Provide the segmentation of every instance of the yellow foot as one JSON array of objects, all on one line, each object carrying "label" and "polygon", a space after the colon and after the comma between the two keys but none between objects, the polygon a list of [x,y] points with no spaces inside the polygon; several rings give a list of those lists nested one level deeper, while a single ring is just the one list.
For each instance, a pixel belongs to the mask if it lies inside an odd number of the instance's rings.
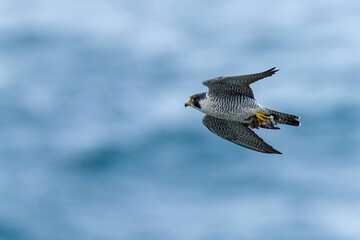
[{"label": "yellow foot", "polygon": [[257,120],[258,126],[262,126],[264,122],[267,122],[270,118],[270,116],[267,116],[261,113],[257,112],[255,115]]}]

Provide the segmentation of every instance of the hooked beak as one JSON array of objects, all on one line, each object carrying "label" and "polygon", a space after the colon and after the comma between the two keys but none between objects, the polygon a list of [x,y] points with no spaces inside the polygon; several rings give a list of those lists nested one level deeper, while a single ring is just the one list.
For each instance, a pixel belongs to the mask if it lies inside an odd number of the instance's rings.
[{"label": "hooked beak", "polygon": [[184,107],[185,105],[185,107],[190,106],[194,103],[193,102],[191,98],[189,98],[185,103]]}]

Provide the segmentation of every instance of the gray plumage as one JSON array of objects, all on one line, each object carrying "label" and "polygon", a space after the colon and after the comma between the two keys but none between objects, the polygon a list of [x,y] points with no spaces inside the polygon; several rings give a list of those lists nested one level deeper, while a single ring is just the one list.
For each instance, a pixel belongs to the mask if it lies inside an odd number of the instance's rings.
[{"label": "gray plumage", "polygon": [[203,84],[209,88],[208,93],[202,93],[191,96],[185,104],[185,106],[190,106],[206,114],[203,120],[203,124],[210,130],[217,135],[236,144],[258,151],[266,153],[281,153],[266,143],[250,129],[255,128],[280,129],[277,126],[278,123],[296,126],[300,126],[299,117],[265,108],[256,101],[252,90],[249,85],[259,80],[270,76],[277,72],[276,68],[272,68],[268,70],[260,73],[226,77],[220,77],[204,81]]},{"label": "gray plumage", "polygon": [[253,92],[249,85],[261,79],[271,76],[277,72],[275,67],[266,71],[259,73],[236,76],[219,77],[208,80],[203,81],[203,85],[207,86],[209,89],[209,93],[224,92],[230,92],[241,93],[250,98],[254,98]]},{"label": "gray plumage", "polygon": [[257,135],[250,129],[248,125],[241,123],[217,118],[207,115],[205,115],[202,122],[208,129],[217,135],[225,139],[234,143],[256,151],[267,153],[281,153],[275,149],[271,146],[264,142],[264,140]]}]

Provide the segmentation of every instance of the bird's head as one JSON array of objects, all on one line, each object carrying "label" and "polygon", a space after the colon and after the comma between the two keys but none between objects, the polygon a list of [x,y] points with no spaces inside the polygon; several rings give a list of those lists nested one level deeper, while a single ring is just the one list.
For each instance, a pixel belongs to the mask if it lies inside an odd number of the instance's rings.
[{"label": "bird's head", "polygon": [[188,99],[185,103],[185,107],[190,106],[196,109],[200,110],[202,105],[203,100],[206,98],[206,92],[202,93],[195,94],[188,98]]}]

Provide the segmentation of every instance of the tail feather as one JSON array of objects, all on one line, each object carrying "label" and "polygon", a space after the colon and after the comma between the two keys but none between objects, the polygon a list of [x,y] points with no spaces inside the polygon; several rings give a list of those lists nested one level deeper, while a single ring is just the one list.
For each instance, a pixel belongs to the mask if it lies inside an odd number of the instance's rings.
[{"label": "tail feather", "polygon": [[273,116],[275,122],[277,123],[289,125],[296,126],[300,126],[300,120],[299,122],[300,117],[293,115],[276,111],[272,110],[269,109],[269,113],[272,117]]}]

